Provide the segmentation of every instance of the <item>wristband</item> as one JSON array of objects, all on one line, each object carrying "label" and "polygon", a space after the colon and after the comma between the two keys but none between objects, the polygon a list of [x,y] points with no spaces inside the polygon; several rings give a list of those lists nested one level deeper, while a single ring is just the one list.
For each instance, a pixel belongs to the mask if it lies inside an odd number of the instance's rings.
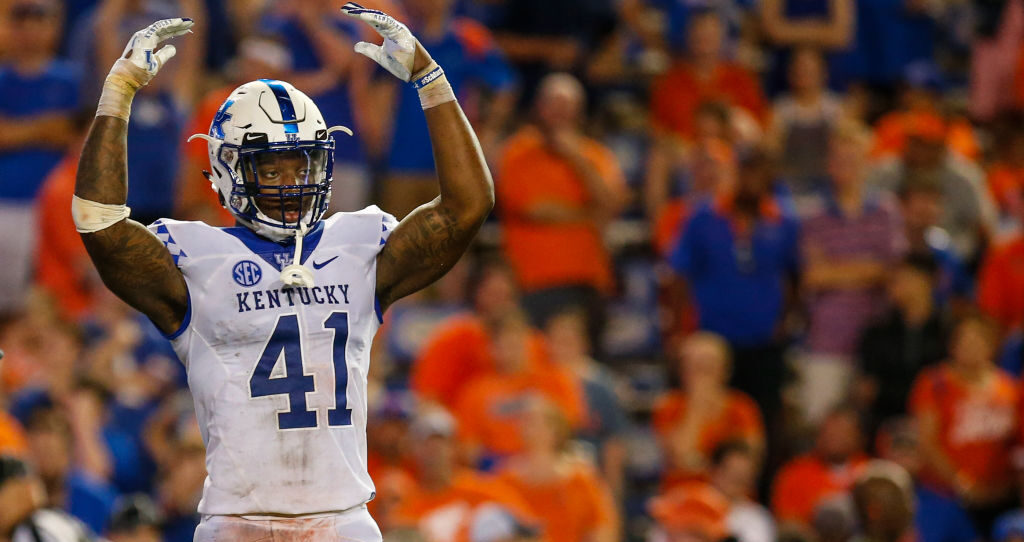
[{"label": "wristband", "polygon": [[[444,76],[444,72],[442,68],[434,62],[426,69],[430,71],[425,75],[412,81],[413,88],[419,90],[423,88],[439,78]],[[433,67],[433,69],[429,68]]]},{"label": "wristband", "polygon": [[417,89],[422,109],[426,110],[439,105],[456,100],[455,94],[442,69],[433,61],[428,67],[414,75],[412,86]]}]

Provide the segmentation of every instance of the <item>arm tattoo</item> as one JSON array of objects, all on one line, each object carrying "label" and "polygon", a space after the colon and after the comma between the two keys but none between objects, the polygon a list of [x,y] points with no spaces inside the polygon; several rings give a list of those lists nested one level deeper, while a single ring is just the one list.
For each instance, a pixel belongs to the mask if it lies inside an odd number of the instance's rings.
[{"label": "arm tattoo", "polygon": [[[400,223],[380,254],[379,269],[384,272],[378,280],[380,301],[383,307],[430,284],[445,274],[458,260],[469,245],[480,224],[461,224],[452,211],[442,206],[435,200],[432,204],[419,208]],[[402,276],[389,276],[394,272],[402,272]],[[386,287],[389,282],[395,283],[391,288]]]},{"label": "arm tattoo", "polygon": [[[120,298],[145,314],[164,332],[171,332],[178,328],[184,317],[188,301],[187,289],[183,276],[161,241],[141,224],[130,220],[124,220],[98,232],[80,235],[88,253],[107,287]],[[102,203],[125,204],[127,195],[126,137],[128,125],[125,121],[111,117],[96,117],[80,158],[75,192],[79,197]]]},{"label": "arm tattoo", "polygon": [[430,284],[445,274],[458,260],[468,247],[494,205],[493,184],[476,137],[456,101],[427,109],[426,114],[440,186],[440,196],[430,203],[416,209],[396,227],[378,258],[377,275],[377,294],[382,308]]}]

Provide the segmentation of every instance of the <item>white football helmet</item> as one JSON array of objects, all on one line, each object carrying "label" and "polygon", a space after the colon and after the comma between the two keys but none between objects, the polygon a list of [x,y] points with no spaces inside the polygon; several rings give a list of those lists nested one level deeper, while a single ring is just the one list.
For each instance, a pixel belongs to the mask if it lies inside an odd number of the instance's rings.
[{"label": "white football helmet", "polygon": [[318,108],[310,98],[287,82],[263,79],[244,84],[233,91],[215,115],[208,134],[195,134],[188,139],[201,138],[207,141],[211,171],[209,177],[223,204],[239,221],[260,235],[279,241],[311,228],[321,220],[329,205],[335,145],[333,132],[340,131],[353,135],[347,127],[327,127]]}]

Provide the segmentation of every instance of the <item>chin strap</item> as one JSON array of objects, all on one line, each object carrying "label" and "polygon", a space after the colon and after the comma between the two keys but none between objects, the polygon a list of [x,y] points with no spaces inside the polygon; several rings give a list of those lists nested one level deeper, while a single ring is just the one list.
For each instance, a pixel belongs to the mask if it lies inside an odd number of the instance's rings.
[{"label": "chin strap", "polygon": [[283,268],[280,277],[284,284],[288,286],[301,287],[314,287],[314,280],[312,272],[307,268],[301,264],[302,248],[303,238],[309,229],[304,223],[300,222],[299,227],[295,234],[295,252],[293,263]]}]

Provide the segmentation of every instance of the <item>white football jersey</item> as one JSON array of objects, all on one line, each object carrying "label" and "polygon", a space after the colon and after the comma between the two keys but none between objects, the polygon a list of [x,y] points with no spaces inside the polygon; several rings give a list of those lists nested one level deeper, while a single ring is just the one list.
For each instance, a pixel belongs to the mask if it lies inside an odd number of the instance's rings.
[{"label": "white football jersey", "polygon": [[397,220],[373,206],[355,213],[339,213],[321,222],[304,237],[302,263],[314,273],[314,288],[287,288],[279,278],[281,268],[291,263],[295,244],[278,244],[260,237],[245,227],[218,228],[199,222],[160,220],[148,227],[164,242],[184,276],[189,290],[189,309],[180,330],[168,337],[184,363],[206,449],[207,478],[198,512],[211,515],[302,515],[347,510],[371,500],[375,490],[367,471],[366,429],[367,413],[367,378],[370,347],[381,318],[375,294],[377,256]]}]

